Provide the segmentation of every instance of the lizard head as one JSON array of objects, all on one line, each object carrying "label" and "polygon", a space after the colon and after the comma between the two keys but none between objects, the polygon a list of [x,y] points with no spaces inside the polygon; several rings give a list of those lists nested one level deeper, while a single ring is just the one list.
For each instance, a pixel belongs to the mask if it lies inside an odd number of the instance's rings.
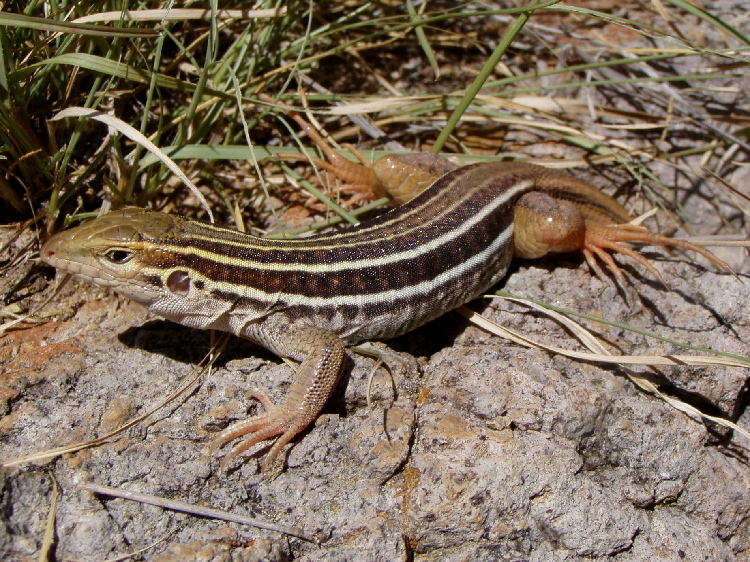
[{"label": "lizard head", "polygon": [[112,287],[133,300],[148,305],[163,292],[163,281],[153,268],[157,261],[162,263],[170,258],[167,252],[160,250],[158,241],[175,237],[184,219],[174,216],[133,207],[126,208],[108,213],[85,224],[59,233],[51,237],[42,247],[40,253],[44,262],[66,273],[75,275],[102,286]]}]

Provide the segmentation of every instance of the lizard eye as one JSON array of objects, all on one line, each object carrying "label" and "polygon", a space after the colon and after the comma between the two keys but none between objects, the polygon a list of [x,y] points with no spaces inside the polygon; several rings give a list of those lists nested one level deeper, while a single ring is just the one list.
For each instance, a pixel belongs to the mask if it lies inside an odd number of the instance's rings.
[{"label": "lizard eye", "polygon": [[131,260],[135,253],[126,250],[120,249],[114,249],[109,251],[104,254],[104,258],[110,262],[114,264],[121,265],[126,263]]}]

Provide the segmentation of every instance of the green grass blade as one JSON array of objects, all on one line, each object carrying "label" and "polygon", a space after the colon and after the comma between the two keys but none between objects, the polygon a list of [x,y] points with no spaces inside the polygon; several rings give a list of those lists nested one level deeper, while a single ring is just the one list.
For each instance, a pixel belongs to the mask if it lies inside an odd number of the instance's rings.
[{"label": "green grass blade", "polygon": [[736,28],[713,16],[697,5],[683,0],[667,0],[673,5],[707,22],[718,29],[722,30],[742,42],[746,45],[750,45],[750,39]]},{"label": "green grass blade", "polygon": [[152,29],[118,28],[103,25],[66,22],[57,20],[11,13],[7,12],[0,12],[0,26],[17,27],[67,34],[72,34],[105,37],[117,37],[146,38],[158,36],[158,32]]}]

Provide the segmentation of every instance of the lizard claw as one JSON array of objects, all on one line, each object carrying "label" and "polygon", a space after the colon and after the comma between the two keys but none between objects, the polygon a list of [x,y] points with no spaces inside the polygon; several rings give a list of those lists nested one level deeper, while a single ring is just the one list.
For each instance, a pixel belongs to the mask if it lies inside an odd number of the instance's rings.
[{"label": "lizard claw", "polygon": [[623,244],[623,242],[676,247],[698,253],[726,272],[734,273],[727,263],[717,257],[707,249],[684,240],[676,239],[650,231],[644,227],[625,223],[614,225],[587,225],[584,244],[582,250],[589,265],[599,277],[603,276],[602,270],[596,262],[596,258],[602,261],[615,276],[620,283],[624,283],[625,277],[622,271],[606,250],[628,256],[643,266],[666,287],[666,282],[649,260],[637,251]]}]

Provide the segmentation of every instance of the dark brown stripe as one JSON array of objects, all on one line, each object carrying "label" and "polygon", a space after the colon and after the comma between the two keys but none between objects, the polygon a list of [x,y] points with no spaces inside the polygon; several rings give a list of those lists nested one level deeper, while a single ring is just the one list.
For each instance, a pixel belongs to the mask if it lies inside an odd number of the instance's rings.
[{"label": "dark brown stripe", "polygon": [[[388,291],[396,291],[428,281],[445,272],[461,267],[466,261],[492,244],[511,225],[512,215],[509,211],[512,201],[498,208],[460,236],[448,240],[442,245],[413,259],[411,256],[382,265],[360,266],[328,272],[314,272],[295,270],[294,264],[311,265],[346,263],[355,260],[375,259],[398,254],[422,247],[425,243],[447,233],[453,232],[506,190],[508,185],[517,185],[514,180],[501,186],[491,182],[476,187],[472,196],[464,198],[458,206],[441,216],[440,220],[424,223],[417,228],[405,229],[407,233],[399,234],[399,224],[391,222],[392,236],[385,236],[379,240],[340,248],[273,250],[266,252],[254,243],[245,247],[222,244],[204,245],[204,250],[213,253],[227,252],[229,256],[238,259],[236,264],[217,261],[196,254],[173,251],[164,253],[165,259],[159,260],[157,254],[149,265],[159,268],[182,268],[196,271],[209,280],[256,288],[270,294],[291,294],[309,297],[332,298],[338,296],[370,295]],[[247,259],[264,263],[281,263],[290,266],[282,270],[248,267]],[[493,263],[485,263],[484,267],[492,269]],[[187,244],[197,246],[197,240]]]}]

